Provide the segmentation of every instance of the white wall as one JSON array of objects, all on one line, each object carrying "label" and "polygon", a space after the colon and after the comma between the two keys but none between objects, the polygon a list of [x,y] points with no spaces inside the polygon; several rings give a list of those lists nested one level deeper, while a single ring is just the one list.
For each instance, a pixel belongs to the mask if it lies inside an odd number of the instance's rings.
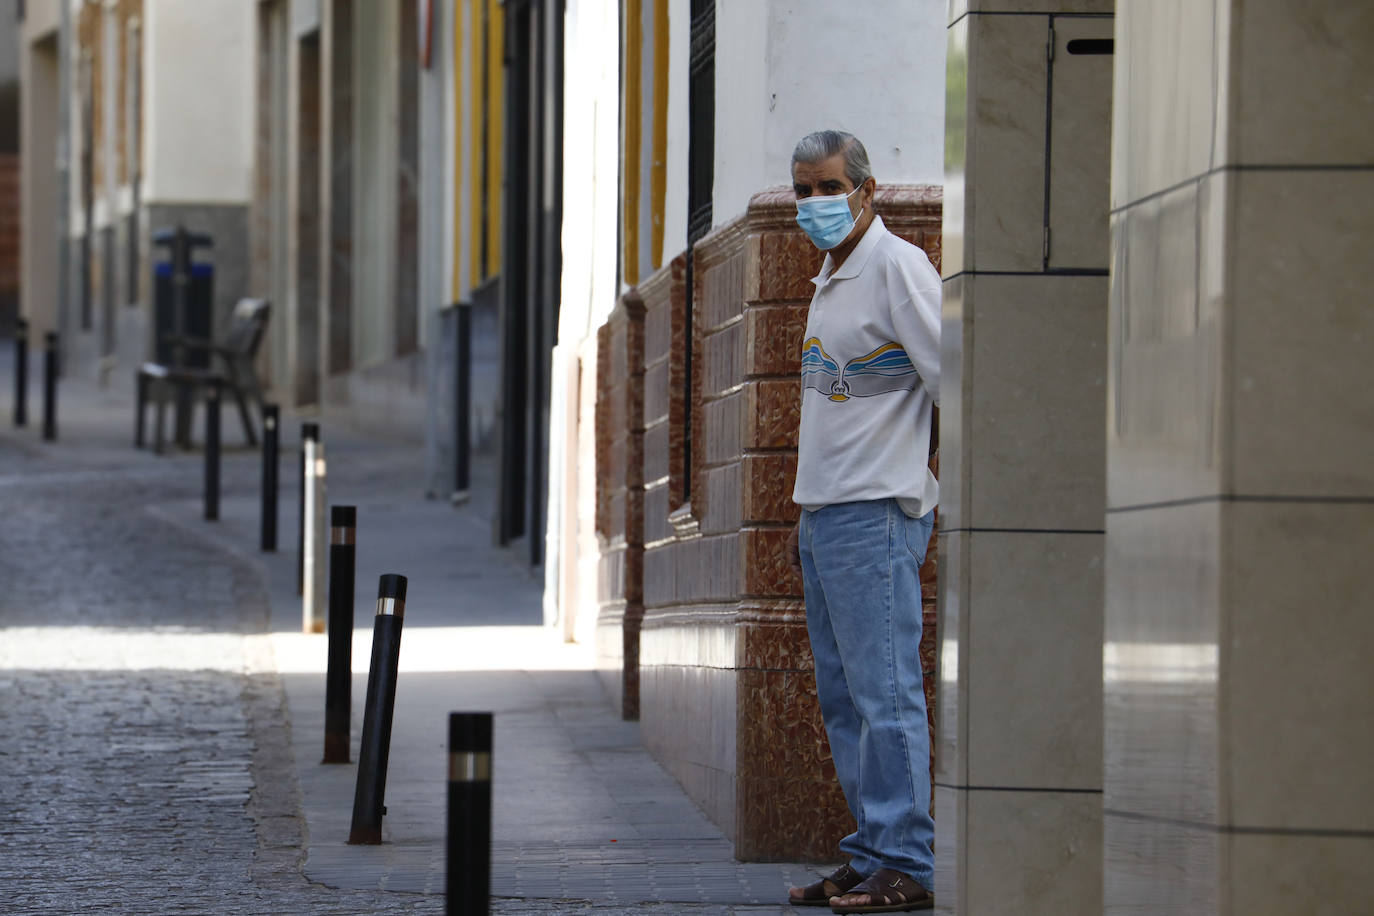
[{"label": "white wall", "polygon": [[[600,326],[616,301],[617,232],[619,213],[619,48],[617,7],[599,0],[568,0],[565,17],[565,64],[563,277],[559,324],[559,341],[572,346]],[[665,240],[665,252],[677,253],[680,248],[669,248]],[[648,245],[647,235],[640,244]]]},{"label": "white wall", "polygon": [[717,226],[743,213],[753,192],[789,182],[790,155],[797,140],[813,130],[832,128],[853,132],[866,146],[878,183],[943,183],[946,0],[848,0],[834,3],[811,0],[719,0],[716,25],[716,108],[714,221]]},{"label": "white wall", "polygon": [[151,203],[247,203],[251,200],[254,139],[254,40],[256,4],[239,0],[145,0],[145,199]]}]

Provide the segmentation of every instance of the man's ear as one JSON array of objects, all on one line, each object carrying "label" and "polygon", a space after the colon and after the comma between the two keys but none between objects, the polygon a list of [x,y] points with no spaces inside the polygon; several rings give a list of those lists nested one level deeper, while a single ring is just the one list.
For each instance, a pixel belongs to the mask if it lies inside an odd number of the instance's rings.
[{"label": "man's ear", "polygon": [[864,181],[864,195],[867,203],[872,204],[876,195],[876,181],[874,177],[870,176]]}]

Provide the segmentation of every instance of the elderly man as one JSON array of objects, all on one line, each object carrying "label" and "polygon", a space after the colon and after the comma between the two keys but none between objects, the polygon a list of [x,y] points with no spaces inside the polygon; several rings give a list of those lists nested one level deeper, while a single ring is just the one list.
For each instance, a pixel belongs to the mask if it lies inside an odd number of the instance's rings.
[{"label": "elderly man", "polygon": [[802,351],[802,399],[798,470],[793,498],[803,509],[789,542],[790,561],[802,576],[819,699],[836,771],[857,828],[839,844],[849,863],[810,886],[790,889],[790,904],[828,906],[836,913],[898,912],[932,907],[934,826],[930,815],[929,738],[919,650],[923,618],[919,574],[934,521],[939,486],[926,465],[938,395],[941,281],[923,251],[887,231],[873,209],[876,187],[864,146],[848,132],[820,131],[803,138],[795,148],[791,167],[800,224],[815,245],[827,253],[815,284]]}]

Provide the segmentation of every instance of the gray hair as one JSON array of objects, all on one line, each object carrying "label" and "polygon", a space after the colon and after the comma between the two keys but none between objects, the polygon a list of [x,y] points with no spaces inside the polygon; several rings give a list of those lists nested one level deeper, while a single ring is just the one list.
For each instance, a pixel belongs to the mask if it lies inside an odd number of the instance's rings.
[{"label": "gray hair", "polygon": [[835,130],[820,130],[805,136],[797,143],[792,156],[792,166],[799,162],[813,164],[821,162],[843,152],[846,176],[856,189],[872,176],[868,155],[862,143],[853,135],[847,132]]}]

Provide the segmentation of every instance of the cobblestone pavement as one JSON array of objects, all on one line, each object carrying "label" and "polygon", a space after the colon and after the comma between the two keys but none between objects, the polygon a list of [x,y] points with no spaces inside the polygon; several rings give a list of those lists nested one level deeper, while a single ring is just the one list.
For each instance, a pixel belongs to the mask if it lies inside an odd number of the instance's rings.
[{"label": "cobblestone pavement", "polygon": [[198,469],[192,461],[167,462],[153,474],[57,465],[0,439],[0,696],[0,912],[291,913],[439,912],[442,900],[414,895],[343,892],[310,884],[300,875],[301,829],[290,780],[282,780],[279,759],[286,741],[279,687],[271,673],[253,674],[265,604],[252,570],[141,510],[152,501],[197,493]]},{"label": "cobblestone pavement", "polygon": [[[0,890],[0,913],[423,913],[443,910],[442,895],[329,887],[308,879],[302,871],[307,845],[282,684],[274,668],[267,628],[267,599],[259,570],[186,524],[172,522],[156,506],[196,506],[200,491],[199,456],[179,455],[154,462],[129,450],[120,434],[64,429],[66,447],[38,445],[31,432],[0,431]],[[633,905],[634,889],[619,888],[618,903],[573,899],[494,899],[493,913],[792,914],[791,907],[646,903]],[[255,457],[244,451],[225,456],[225,498],[250,493],[257,481]]]}]

